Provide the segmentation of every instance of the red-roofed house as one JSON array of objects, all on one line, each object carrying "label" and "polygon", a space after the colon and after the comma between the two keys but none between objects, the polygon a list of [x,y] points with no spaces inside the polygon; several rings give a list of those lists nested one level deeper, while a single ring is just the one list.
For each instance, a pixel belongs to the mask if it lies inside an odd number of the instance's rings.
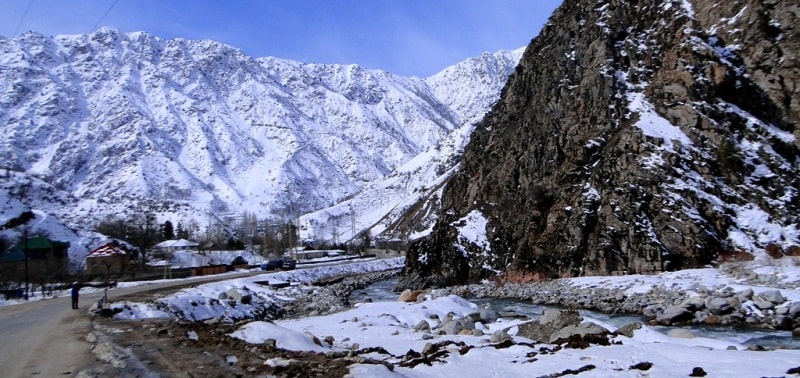
[{"label": "red-roofed house", "polygon": [[88,275],[104,276],[109,277],[112,275],[121,275],[127,268],[129,261],[129,255],[123,246],[111,243],[100,246],[88,254],[85,259],[86,271]]}]

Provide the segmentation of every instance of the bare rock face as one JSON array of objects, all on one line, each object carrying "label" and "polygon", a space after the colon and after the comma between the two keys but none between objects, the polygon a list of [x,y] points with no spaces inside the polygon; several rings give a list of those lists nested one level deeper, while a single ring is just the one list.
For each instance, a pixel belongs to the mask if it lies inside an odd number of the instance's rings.
[{"label": "bare rock face", "polygon": [[800,245],[798,227],[800,153],[800,66],[797,55],[800,50],[800,9],[795,2],[765,1],[599,1],[567,0],[553,15],[539,36],[532,41],[498,102],[474,132],[458,171],[445,188],[439,220],[430,237],[414,244],[407,254],[405,274],[399,287],[443,286],[493,276],[519,282],[555,277],[651,272],[701,266],[733,254],[760,254],[767,248],[784,254]]}]

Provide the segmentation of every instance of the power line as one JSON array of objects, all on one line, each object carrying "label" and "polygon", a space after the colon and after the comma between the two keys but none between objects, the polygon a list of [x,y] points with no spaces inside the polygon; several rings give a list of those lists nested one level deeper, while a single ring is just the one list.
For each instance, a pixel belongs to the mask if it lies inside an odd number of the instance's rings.
[{"label": "power line", "polygon": [[16,37],[18,33],[20,28],[28,14],[32,6],[34,0],[30,0],[19,22],[16,27],[12,36],[12,39]]},{"label": "power line", "polygon": [[119,1],[120,0],[115,0],[93,27],[89,32],[90,33],[94,31],[100,24],[110,12]]}]

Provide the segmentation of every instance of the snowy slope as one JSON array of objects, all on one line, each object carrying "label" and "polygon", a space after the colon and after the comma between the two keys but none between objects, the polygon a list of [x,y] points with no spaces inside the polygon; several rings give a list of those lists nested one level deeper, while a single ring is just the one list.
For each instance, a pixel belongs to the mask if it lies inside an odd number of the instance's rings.
[{"label": "snowy slope", "polygon": [[[503,51],[470,59],[429,78],[406,78],[353,65],[308,64],[275,58],[252,58],[235,48],[211,41],[165,40],[142,32],[125,34],[107,28],[87,35],[46,37],[32,32],[11,40],[0,38],[0,124],[5,137],[0,143],[0,166],[14,180],[43,182],[55,195],[41,198],[35,191],[15,198],[0,214],[0,220],[12,218],[21,207],[44,209],[68,227],[78,230],[93,229],[102,218],[146,212],[157,214],[157,221],[194,222],[204,225],[223,221],[224,216],[254,211],[260,219],[293,217],[333,205],[366,191],[373,191],[403,175],[408,182],[430,183],[437,175],[414,178],[402,168],[422,154],[424,167],[438,160],[452,168],[452,148],[443,148],[448,156],[436,157],[436,146],[461,144],[473,121],[481,117],[498,96],[522,51]],[[411,192],[401,190],[390,198],[384,197],[381,208],[390,209],[407,200]]]}]

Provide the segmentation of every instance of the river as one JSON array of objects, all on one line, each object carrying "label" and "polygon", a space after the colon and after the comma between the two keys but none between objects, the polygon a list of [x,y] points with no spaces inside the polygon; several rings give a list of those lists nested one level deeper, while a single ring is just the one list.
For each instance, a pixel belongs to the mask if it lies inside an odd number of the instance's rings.
[{"label": "river", "polygon": [[[790,331],[767,330],[750,328],[743,329],[721,326],[690,325],[678,327],[655,326],[652,328],[665,334],[676,328],[682,328],[688,330],[697,337],[702,337],[742,344],[752,349],[770,350],[775,349],[791,349],[800,350],[800,339],[792,337]],[[512,311],[536,320],[547,308],[555,308],[551,306],[539,305],[527,301],[509,298],[465,298],[481,307],[487,306],[496,311]],[[399,279],[394,278],[389,280],[380,281],[361,289],[353,291],[350,296],[351,303],[368,302],[396,301],[399,295],[392,291]],[[602,323],[618,327],[637,321],[647,324],[647,319],[641,315],[629,314],[620,314],[610,315],[588,310],[579,310],[580,314],[585,318],[595,319]]]}]

